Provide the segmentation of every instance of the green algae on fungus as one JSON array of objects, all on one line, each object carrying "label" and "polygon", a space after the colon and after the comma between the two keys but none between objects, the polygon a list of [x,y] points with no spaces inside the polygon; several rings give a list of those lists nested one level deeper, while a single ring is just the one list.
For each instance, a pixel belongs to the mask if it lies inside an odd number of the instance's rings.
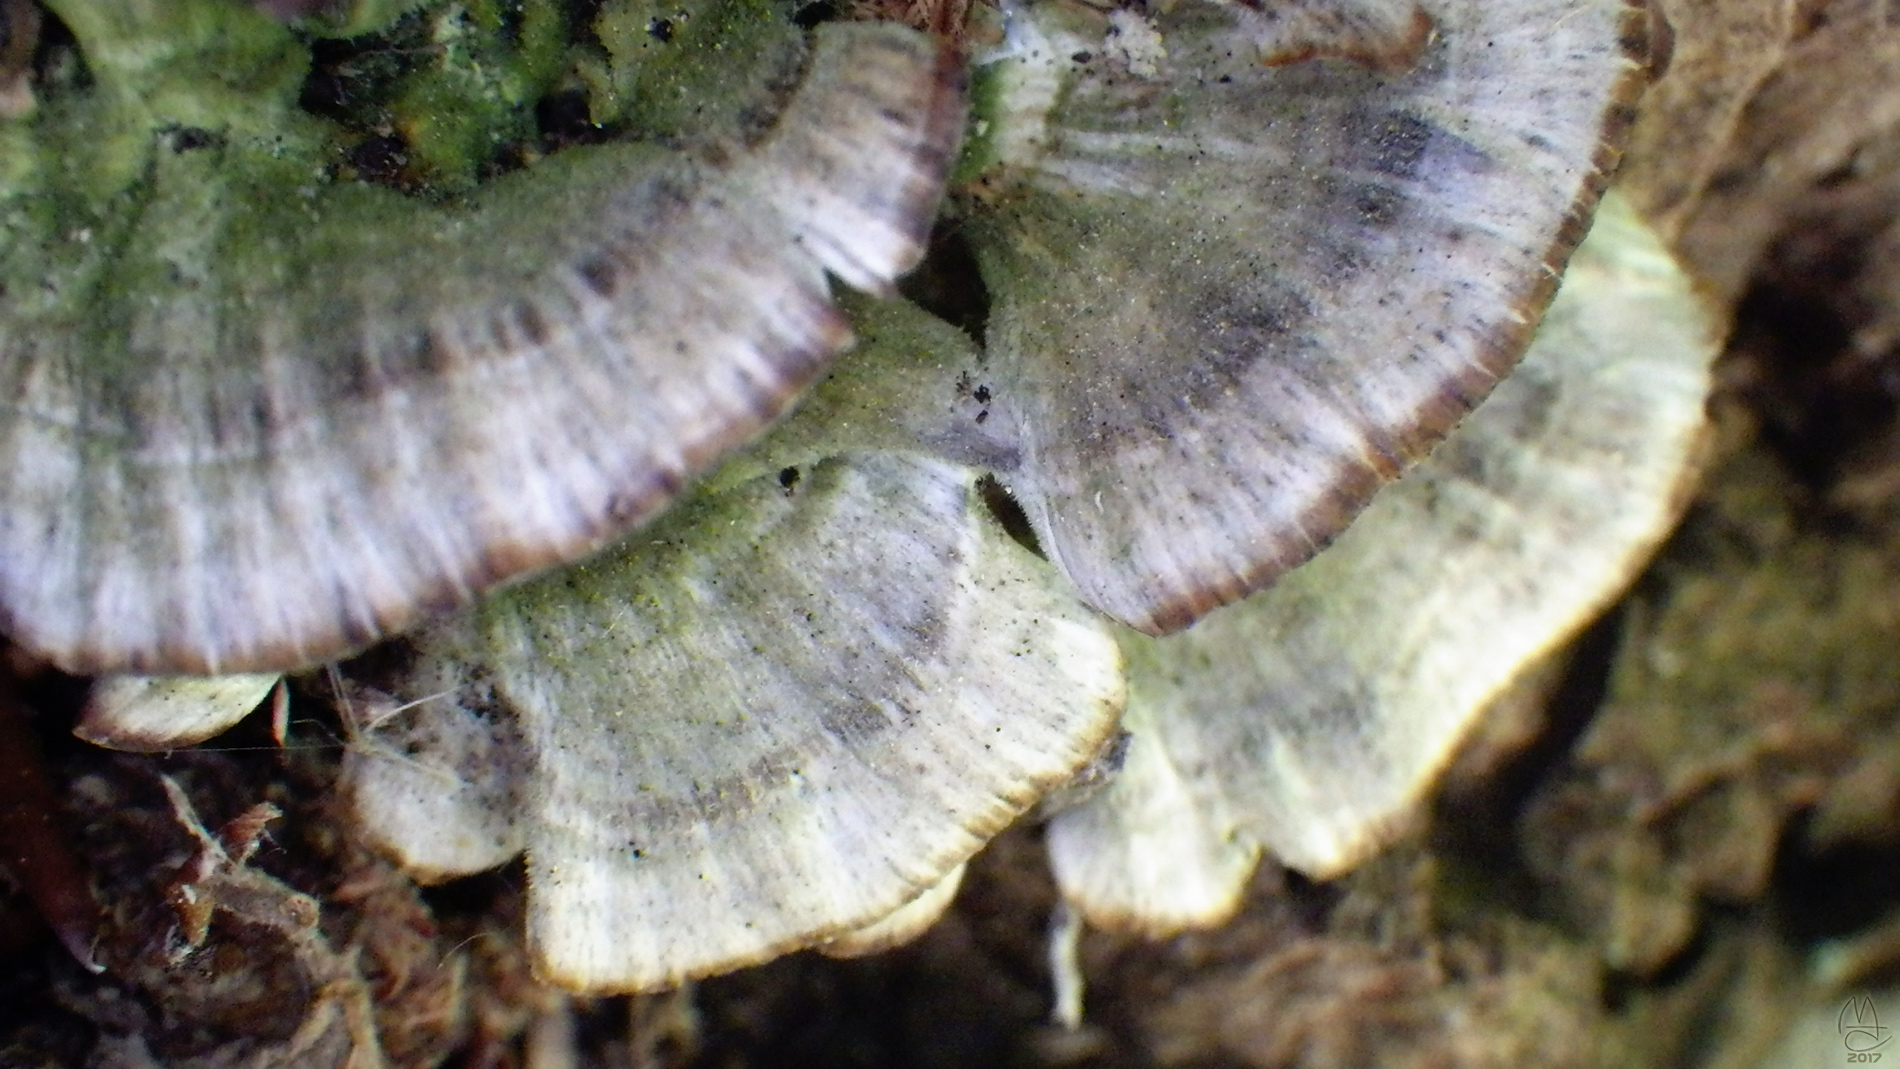
[{"label": "green algae on fungus", "polygon": [[[481,608],[423,630],[349,671],[360,688],[353,701],[400,713],[351,750],[348,774],[356,811],[369,835],[425,873],[492,865],[524,847],[528,857],[530,946],[540,973],[579,990],[648,990],[834,940],[898,912],[934,887],[999,829],[1084,765],[1112,731],[1121,703],[1120,660],[1106,625],[1064,591],[1056,577],[983,513],[971,471],[935,460],[889,453],[839,457],[695,496],[613,554],[490,598]],[[499,781],[491,770],[513,766],[518,777]]]},{"label": "green algae on fungus", "polygon": [[687,479],[777,415],[850,337],[827,292],[826,271],[859,288],[880,289],[918,257],[961,124],[960,71],[943,49],[895,26],[830,26],[776,56],[794,92],[751,102],[744,130],[700,130],[694,151],[639,140],[563,151],[441,204],[330,177],[326,152],[335,132],[295,104],[308,53],[289,29],[237,0],[58,0],[51,8],[73,32],[92,80],[46,96],[35,120],[0,122],[0,371],[10,403],[0,416],[0,462],[8,472],[0,530],[0,624],[17,641],[72,671],[218,672],[296,667],[335,657],[515,575],[591,552],[660,509]]},{"label": "green algae on fungus", "polygon": [[578,69],[589,88],[590,117],[597,124],[622,125],[644,136],[690,141],[706,128],[741,128],[757,118],[746,113],[770,92],[773,78],[783,78],[783,67],[771,60],[795,51],[798,34],[771,0],[607,0],[596,17],[594,30],[606,54],[583,62]]},{"label": "green algae on fungus", "polygon": [[530,946],[542,974],[581,990],[651,989],[806,947],[855,954],[914,935],[949,902],[959,865],[992,834],[1097,757],[1121,708],[1121,671],[1110,628],[984,511],[975,468],[940,457],[968,453],[985,421],[971,385],[981,357],[964,334],[906,302],[853,302],[865,346],[842,361],[787,422],[732,458],[670,512],[613,552],[492,597],[479,608],[395,641],[344,667],[357,734],[346,762],[345,785],[365,835],[423,880],[442,880],[528,854]]},{"label": "green algae on fungus", "polygon": [[527,0],[514,18],[505,18],[503,0],[464,0],[431,12],[429,42],[435,58],[401,80],[397,96],[388,105],[391,125],[401,134],[426,175],[439,190],[460,191],[473,187],[502,144],[530,140],[536,128],[535,105],[556,86],[568,67],[566,19],[561,0]]},{"label": "green algae on fungus", "polygon": [[[646,988],[827,940],[890,911],[976,847],[998,821],[971,817],[970,792],[1012,812],[1095,756],[1116,707],[1123,669],[1086,650],[1110,635],[1041,562],[1028,560],[988,519],[971,517],[970,471],[923,458],[948,452],[1008,461],[1007,440],[989,440],[982,354],[961,332],[900,301],[856,308],[868,346],[843,360],[789,421],[728,462],[680,506],[610,556],[544,578],[396,643],[347,670],[379,725],[352,748],[347,776],[363,827],[417,873],[436,880],[528,852],[534,952],[547,975],[583,989]],[[1122,775],[1101,796],[1055,818],[1050,847],[1065,892],[1093,918],[1167,929],[1230,913],[1263,845],[1291,862],[1331,875],[1382,847],[1475,713],[1517,670],[1611,598],[1674,518],[1699,440],[1714,336],[1683,276],[1625,208],[1605,218],[1526,364],[1435,459],[1389,489],[1338,545],[1271,591],[1215,614],[1188,635],[1155,641],[1123,630],[1133,704],[1122,725],[1137,736]],[[1038,607],[999,661],[983,632],[1020,623],[1025,596]],[[917,551],[974,522],[980,551]],[[1177,796],[1156,797],[1155,764],[1171,768]],[[1043,739],[1037,763],[1015,750],[1027,732]],[[572,933],[615,930],[610,951]],[[918,510],[954,487],[963,505]],[[717,910],[674,905],[713,896]]]}]

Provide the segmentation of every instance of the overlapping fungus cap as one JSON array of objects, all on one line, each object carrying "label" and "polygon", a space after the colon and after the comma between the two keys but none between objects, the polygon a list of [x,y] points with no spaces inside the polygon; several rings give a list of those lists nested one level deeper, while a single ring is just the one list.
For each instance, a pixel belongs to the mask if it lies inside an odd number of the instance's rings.
[{"label": "overlapping fungus cap", "polygon": [[298,667],[334,657],[527,571],[590,553],[656,512],[696,473],[778,415],[851,335],[827,294],[826,271],[858,288],[881,289],[918,257],[962,123],[961,72],[947,51],[897,26],[835,25],[808,36],[778,11],[731,36],[723,79],[701,82],[693,111],[728,126],[691,132],[683,149],[636,141],[562,151],[454,200],[433,202],[330,176],[329,129],[294,105],[309,55],[285,27],[239,0],[54,0],[48,5],[74,33],[93,80],[46,96],[35,120],[0,120],[0,471],[0,629],[70,671],[223,672]]},{"label": "overlapping fungus cap", "polygon": [[[607,555],[531,582],[346,665],[361,732],[345,765],[354,807],[369,837],[424,879],[461,875],[527,852],[529,948],[542,975],[581,990],[647,990],[756,962],[799,947],[867,948],[915,931],[947,903],[956,867],[1051,788],[1066,782],[1108,742],[1122,706],[1121,660],[1108,622],[1078,602],[1050,567],[1023,548],[984,510],[976,471],[905,447],[907,437],[956,416],[956,378],[974,359],[954,330],[900,304],[874,312],[866,334],[899,340],[850,357],[851,372],[830,379],[792,421],[648,528]],[[946,343],[952,360],[913,344],[922,337]]]},{"label": "overlapping fungus cap", "polygon": [[1185,635],[1155,639],[1117,628],[1128,667],[1117,665],[1107,624],[973,508],[972,470],[929,458],[949,440],[972,451],[987,406],[972,384],[983,359],[957,331],[901,303],[857,310],[868,350],[848,357],[793,420],[727,466],[684,506],[607,559],[546,578],[351,666],[378,724],[357,739],[346,774],[365,828],[414,872],[439,879],[529,854],[531,933],[540,969],[584,989],[649,988],[801,947],[878,945],[915,930],[941,907],[960,861],[1012,815],[1103,750],[1127,678],[1126,763],[1102,795],[1056,817],[1048,841],[1062,891],[1092,920],[1160,931],[1217,920],[1233,909],[1262,851],[1320,877],[1340,873],[1390,841],[1483,704],[1615,595],[1675,518],[1693,470],[1716,335],[1686,281],[1650,233],[1620,206],[1602,219],[1524,363],[1431,459],[1385,490],[1340,542],[1268,591],[1214,613]]},{"label": "overlapping fungus cap", "polygon": [[[1006,43],[978,89],[987,125],[973,151],[984,194],[965,226],[993,298],[986,337],[995,414],[1013,433],[1018,456],[1000,474],[1025,508],[1050,558],[1101,611],[1150,634],[1177,630],[1211,608],[1261,588],[1336,536],[1379,485],[1419,458],[1508,372],[1524,348],[1613,167],[1643,75],[1645,14],[1624,0],[1447,0],[1259,5],[1183,0],[1152,18],[1053,2],[1015,8]],[[1312,54],[1366,59],[1262,65]]]},{"label": "overlapping fungus cap", "polygon": [[1165,932],[1220,920],[1234,909],[1261,852],[1319,879],[1341,874],[1396,838],[1476,715],[1528,665],[1567,639],[1621,591],[1674,523],[1692,485],[1719,336],[1710,314],[1657,238],[1625,203],[1611,199],[1576,257],[1525,361],[1429,459],[1384,490],[1336,543],[1267,591],[1214,612],[1186,633],[1158,639],[1126,634],[1131,699],[1124,725],[1133,733],[1122,775],[1090,802],[1057,816],[1048,833],[1052,864],[1064,895],[1094,922]]}]

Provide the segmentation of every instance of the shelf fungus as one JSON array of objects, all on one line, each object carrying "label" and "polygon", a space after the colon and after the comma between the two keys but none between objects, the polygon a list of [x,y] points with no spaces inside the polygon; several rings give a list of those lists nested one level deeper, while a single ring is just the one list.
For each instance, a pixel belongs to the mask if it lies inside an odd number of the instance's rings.
[{"label": "shelf fungus", "polygon": [[162,751],[193,745],[223,733],[258,708],[269,697],[277,706],[288,700],[281,675],[274,673],[217,676],[106,676],[93,681],[73,733],[79,738],[106,748],[135,751]]},{"label": "shelf fungus", "polygon": [[[772,421],[852,335],[824,276],[877,292],[917,257],[963,117],[955,52],[892,26],[824,25],[808,53],[788,18],[723,59],[762,95],[722,132],[561,152],[442,204],[327,177],[307,117],[287,121],[299,45],[268,17],[220,40],[250,43],[248,112],[208,125],[157,58],[86,92],[35,100],[43,127],[0,124],[0,466],[0,627],[72,670],[227,672],[304,666],[433,617],[343,666],[347,787],[368,839],[430,881],[527,856],[529,945],[543,976],[581,991],[649,990],[811,946],[846,953],[913,933],[954,894],[957,868],[995,832],[1115,745],[1125,697],[1136,739],[1107,795],[1057,818],[1051,835],[1064,889],[1091,915],[1204,919],[1225,910],[1261,848],[1325,873],[1367,850],[1509,667],[1594,608],[1662,529],[1699,411],[1707,341],[1653,244],[1594,254],[1533,360],[1428,467],[1399,483],[1339,545],[1263,597],[1212,616],[1183,638],[1118,637],[1118,624],[1167,633],[1261,588],[1313,555],[1510,373],[1607,181],[1641,75],[1643,14],[1622,0],[1306,0],[1250,6],[1207,0],[1105,11],[1056,1],[1005,8],[1006,42],[982,71],[958,222],[990,293],[982,347],[910,304],[850,302],[863,345],[780,425],[657,514],[696,475]],[[158,1],[53,0],[84,50],[125,35]],[[615,57],[592,78],[633,108],[646,84]],[[105,129],[87,170],[37,139]],[[644,522],[618,545],[449,612],[505,578],[592,553]],[[989,473],[1015,494],[1034,531],[1005,530]],[[173,0],[235,24],[238,0]],[[1404,570],[1400,550],[1429,545],[1430,565]],[[1670,344],[1627,347],[1639,322]]]},{"label": "shelf fungus", "polygon": [[962,70],[950,51],[902,27],[856,24],[800,30],[789,17],[751,19],[721,59],[731,64],[700,110],[731,121],[666,143],[630,141],[560,150],[455,199],[432,200],[334,176],[333,131],[296,105],[309,51],[289,29],[242,0],[47,0],[76,41],[91,78],[43,95],[31,119],[0,119],[0,504],[0,630],[74,672],[252,672],[307,666],[358,648],[517,575],[591,553],[657,512],[689,479],[775,418],[851,336],[828,294],[826,272],[857,288],[883,290],[919,257],[963,123]]},{"label": "shelf fungus", "polygon": [[[613,553],[525,584],[344,666],[357,732],[346,763],[346,786],[369,837],[426,879],[481,869],[526,850],[530,949],[544,977],[579,990],[651,990],[811,945],[849,953],[914,933],[948,902],[957,867],[999,829],[1081,768],[1112,735],[1123,697],[1120,657],[1108,623],[1076,601],[1049,567],[1016,543],[983,508],[974,470],[913,452],[882,449],[812,458],[840,439],[877,443],[888,425],[880,411],[842,417],[856,394],[923,412],[898,396],[928,381],[948,403],[953,379],[900,372],[871,388],[849,373],[828,382],[789,425]],[[800,429],[808,411],[836,418],[814,434]]]},{"label": "shelf fungus", "polygon": [[[1145,633],[1168,633],[1269,583],[1335,537],[1382,483],[1425,454],[1516,362],[1614,166],[1645,74],[1647,16],[1624,0],[1448,0],[1247,5],[1184,0],[1148,18],[1055,2],[1022,7],[1009,18],[1006,44],[980,77],[982,135],[969,154],[981,191],[964,227],[993,297],[986,336],[997,418],[1016,428],[1019,463],[999,474],[1021,502],[1050,557],[1094,606]],[[1368,42],[1420,12],[1432,24],[1407,67],[1397,46],[1368,53]],[[1332,60],[1266,66],[1268,60],[1310,54],[1366,57],[1394,70]]]},{"label": "shelf fungus", "polygon": [[1183,635],[1155,639],[1128,633],[1130,743],[1122,775],[1088,803],[1057,816],[1048,832],[1051,860],[1064,896],[1094,922],[1160,932],[1216,922],[1232,911],[1261,852],[1315,877],[1335,876],[1389,843],[1426,791],[1473,717],[1527,665],[1563,641],[1616,596],[1666,533],[1688,498],[1719,339],[1710,315],[1653,233],[1612,197],[1576,258],[1524,362],[1429,459],[1382,492],[1334,545],[1263,593],[1213,613]]}]

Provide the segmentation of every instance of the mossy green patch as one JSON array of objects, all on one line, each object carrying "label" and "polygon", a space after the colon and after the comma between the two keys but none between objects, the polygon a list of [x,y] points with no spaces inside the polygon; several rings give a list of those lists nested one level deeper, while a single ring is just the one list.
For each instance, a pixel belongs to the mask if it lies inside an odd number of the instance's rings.
[{"label": "mossy green patch", "polygon": [[752,113],[762,101],[770,101],[789,78],[802,35],[791,20],[790,5],[776,0],[607,0],[595,21],[595,33],[606,53],[581,63],[580,74],[589,87],[592,120],[602,125],[623,125],[636,135],[679,141],[696,140],[705,129],[743,135],[756,126],[761,117]]},{"label": "mossy green patch", "polygon": [[497,0],[470,0],[445,5],[429,15],[428,60],[403,79],[389,108],[393,125],[410,147],[418,170],[435,187],[450,192],[471,189],[507,145],[532,143],[537,136],[535,106],[568,70],[567,17],[559,0],[522,0],[516,5]]},{"label": "mossy green patch", "polygon": [[[309,112],[314,20],[287,25],[243,0],[53,0],[47,7],[74,33],[59,74],[41,79],[30,114],[0,121],[0,292],[19,337],[87,336],[88,379],[113,380],[136,346],[124,337],[136,308],[230,289],[218,272],[242,271],[247,288],[289,293],[291,276],[314,269],[330,246],[375,254],[386,271],[415,259],[381,238],[351,239],[348,229],[417,236],[414,199],[359,182],[355,154],[369,138],[400,141],[401,173],[389,175],[404,191],[438,203],[472,194],[491,174],[536,163],[543,142],[535,110],[552,92],[572,90],[579,27],[571,0],[401,0],[357,4],[341,16],[344,28],[379,27],[385,36],[341,44],[369,75],[339,78],[332,92],[347,105]],[[803,37],[784,7],[761,0],[700,0],[664,16],[676,30],[658,50],[638,49],[634,38],[653,40],[626,0],[614,0],[596,21],[613,55],[613,81],[631,130],[672,143],[714,125],[706,140],[725,143],[777,109],[776,80],[795,75]],[[518,241],[549,225],[536,195],[504,197],[535,217],[501,227]],[[568,168],[550,171],[556,194]]]}]

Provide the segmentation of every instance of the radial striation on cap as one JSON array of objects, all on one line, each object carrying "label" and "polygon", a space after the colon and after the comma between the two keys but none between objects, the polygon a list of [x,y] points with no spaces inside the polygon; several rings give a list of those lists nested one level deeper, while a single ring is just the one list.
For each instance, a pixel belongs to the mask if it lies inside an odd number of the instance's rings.
[{"label": "radial striation on cap", "polygon": [[530,947],[542,975],[574,990],[648,990],[842,938],[893,915],[912,928],[948,894],[926,895],[990,837],[1089,760],[1112,730],[1123,696],[1120,657],[1105,622],[1060,589],[1060,580],[984,515],[971,470],[916,456],[885,454],[832,459],[695,495],[627,545],[598,560],[537,580],[411,636],[396,667],[367,665],[357,678],[439,720],[459,718],[479,742],[502,716],[515,722],[526,758],[512,784],[484,779],[452,754],[405,746],[406,755],[457,783],[438,806],[452,820],[431,819],[424,806],[383,807],[384,786],[356,784],[357,813],[398,856],[432,860],[445,854],[424,842],[446,823],[469,824],[467,800],[486,798],[496,845],[515,835],[528,854]]},{"label": "radial striation on cap", "polygon": [[1052,864],[1065,894],[1096,921],[1162,931],[1218,921],[1234,908],[1259,851],[1319,879],[1337,875],[1384,847],[1405,827],[1476,716],[1526,668],[1575,633],[1634,577],[1685,507],[1696,473],[1719,334],[1708,310],[1658,239],[1624,203],[1607,201],[1522,365],[1422,464],[1382,491],[1337,543],[1266,591],[1215,612],[1183,634],[1156,639],[1128,634],[1131,743],[1122,776],[1087,804],[1057,816],[1048,835]]},{"label": "radial striation on cap", "polygon": [[851,337],[827,290],[826,273],[877,290],[919,258],[962,124],[961,69],[945,49],[894,25],[821,27],[797,88],[756,141],[690,153],[633,142],[570,150],[484,185],[465,201],[439,205],[374,186],[324,180],[309,160],[249,131],[154,132],[141,179],[102,205],[75,208],[64,190],[28,184],[0,187],[0,472],[0,630],[73,672],[224,673],[297,667],[336,657],[520,574],[591,553],[657,512],[696,474],[779,415]]},{"label": "radial striation on cap", "polygon": [[[1020,466],[1003,472],[1056,563],[1094,606],[1144,632],[1168,633],[1267,584],[1334,538],[1379,487],[1427,452],[1517,361],[1613,166],[1642,76],[1643,15],[1623,0],[1433,0],[1421,6],[1435,28],[1409,68],[1388,71],[1334,61],[1262,66],[1258,11],[1188,0],[1148,20],[1050,2],[1021,8],[979,94],[985,133],[973,153],[988,164],[966,227],[993,299],[986,333],[998,411],[1020,434]],[[1337,13],[1385,7],[1341,3],[1310,6]],[[1290,19],[1306,8],[1266,5]]]}]

